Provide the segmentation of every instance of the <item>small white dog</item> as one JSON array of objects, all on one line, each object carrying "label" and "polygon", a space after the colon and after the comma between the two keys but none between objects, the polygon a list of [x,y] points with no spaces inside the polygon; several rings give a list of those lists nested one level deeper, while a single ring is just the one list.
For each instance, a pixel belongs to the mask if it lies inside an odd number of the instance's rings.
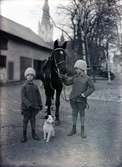
[{"label": "small white dog", "polygon": [[48,116],[44,123],[43,128],[44,140],[46,140],[46,142],[50,142],[49,141],[51,137],[51,136],[55,136],[55,131],[53,125],[54,120],[52,116],[50,115],[48,115]]}]

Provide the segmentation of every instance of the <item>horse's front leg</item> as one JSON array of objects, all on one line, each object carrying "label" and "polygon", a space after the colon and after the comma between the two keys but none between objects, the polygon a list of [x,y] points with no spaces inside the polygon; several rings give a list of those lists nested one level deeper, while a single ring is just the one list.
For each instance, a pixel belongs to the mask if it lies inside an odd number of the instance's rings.
[{"label": "horse's front leg", "polygon": [[60,102],[60,98],[61,90],[56,90],[56,96],[55,107],[56,105],[55,118],[58,123],[60,121],[59,114]]},{"label": "horse's front leg", "polygon": [[47,111],[46,110],[47,114],[47,115],[51,115],[51,96],[47,96],[46,99]]},{"label": "horse's front leg", "polygon": [[45,89],[46,99],[46,111],[47,115],[51,115],[51,96],[50,89]]}]

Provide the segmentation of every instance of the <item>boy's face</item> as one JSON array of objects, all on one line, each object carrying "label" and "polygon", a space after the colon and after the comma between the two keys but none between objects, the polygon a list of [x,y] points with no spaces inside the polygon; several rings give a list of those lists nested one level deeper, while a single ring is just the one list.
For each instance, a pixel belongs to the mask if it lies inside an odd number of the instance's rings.
[{"label": "boy's face", "polygon": [[28,74],[26,78],[28,81],[32,81],[34,79],[34,75],[32,74]]},{"label": "boy's face", "polygon": [[84,75],[84,70],[83,70],[79,68],[75,68],[75,71],[77,74]]}]

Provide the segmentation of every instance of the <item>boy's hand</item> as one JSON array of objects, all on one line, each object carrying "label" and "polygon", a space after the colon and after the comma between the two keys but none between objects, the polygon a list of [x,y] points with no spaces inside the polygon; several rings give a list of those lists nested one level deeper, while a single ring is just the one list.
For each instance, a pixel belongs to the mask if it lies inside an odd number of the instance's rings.
[{"label": "boy's hand", "polygon": [[84,93],[81,93],[80,97],[81,95],[81,97],[85,97]]},{"label": "boy's hand", "polygon": [[69,76],[65,75],[62,74],[61,78],[64,84],[67,82],[68,78],[68,77]]},{"label": "boy's hand", "polygon": [[67,76],[63,74],[60,74],[60,78],[63,80],[67,79]]}]

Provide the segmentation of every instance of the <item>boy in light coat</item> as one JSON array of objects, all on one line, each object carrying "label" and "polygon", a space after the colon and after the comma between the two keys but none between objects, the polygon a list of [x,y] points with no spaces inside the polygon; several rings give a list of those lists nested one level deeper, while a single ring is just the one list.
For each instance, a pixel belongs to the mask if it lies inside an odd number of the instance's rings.
[{"label": "boy in light coat", "polygon": [[76,61],[74,67],[76,74],[72,77],[70,78],[64,77],[64,84],[69,85],[73,84],[72,85],[72,90],[70,96],[70,104],[72,108],[72,123],[73,123],[71,132],[67,135],[69,136],[73,136],[72,135],[76,134],[76,123],[77,121],[78,113],[80,114],[81,128],[81,136],[82,138],[86,138],[84,126],[85,116],[85,109],[87,105],[87,97],[92,94],[95,89],[92,81],[88,75],[86,73],[87,69],[87,65],[85,61],[80,59]]}]

